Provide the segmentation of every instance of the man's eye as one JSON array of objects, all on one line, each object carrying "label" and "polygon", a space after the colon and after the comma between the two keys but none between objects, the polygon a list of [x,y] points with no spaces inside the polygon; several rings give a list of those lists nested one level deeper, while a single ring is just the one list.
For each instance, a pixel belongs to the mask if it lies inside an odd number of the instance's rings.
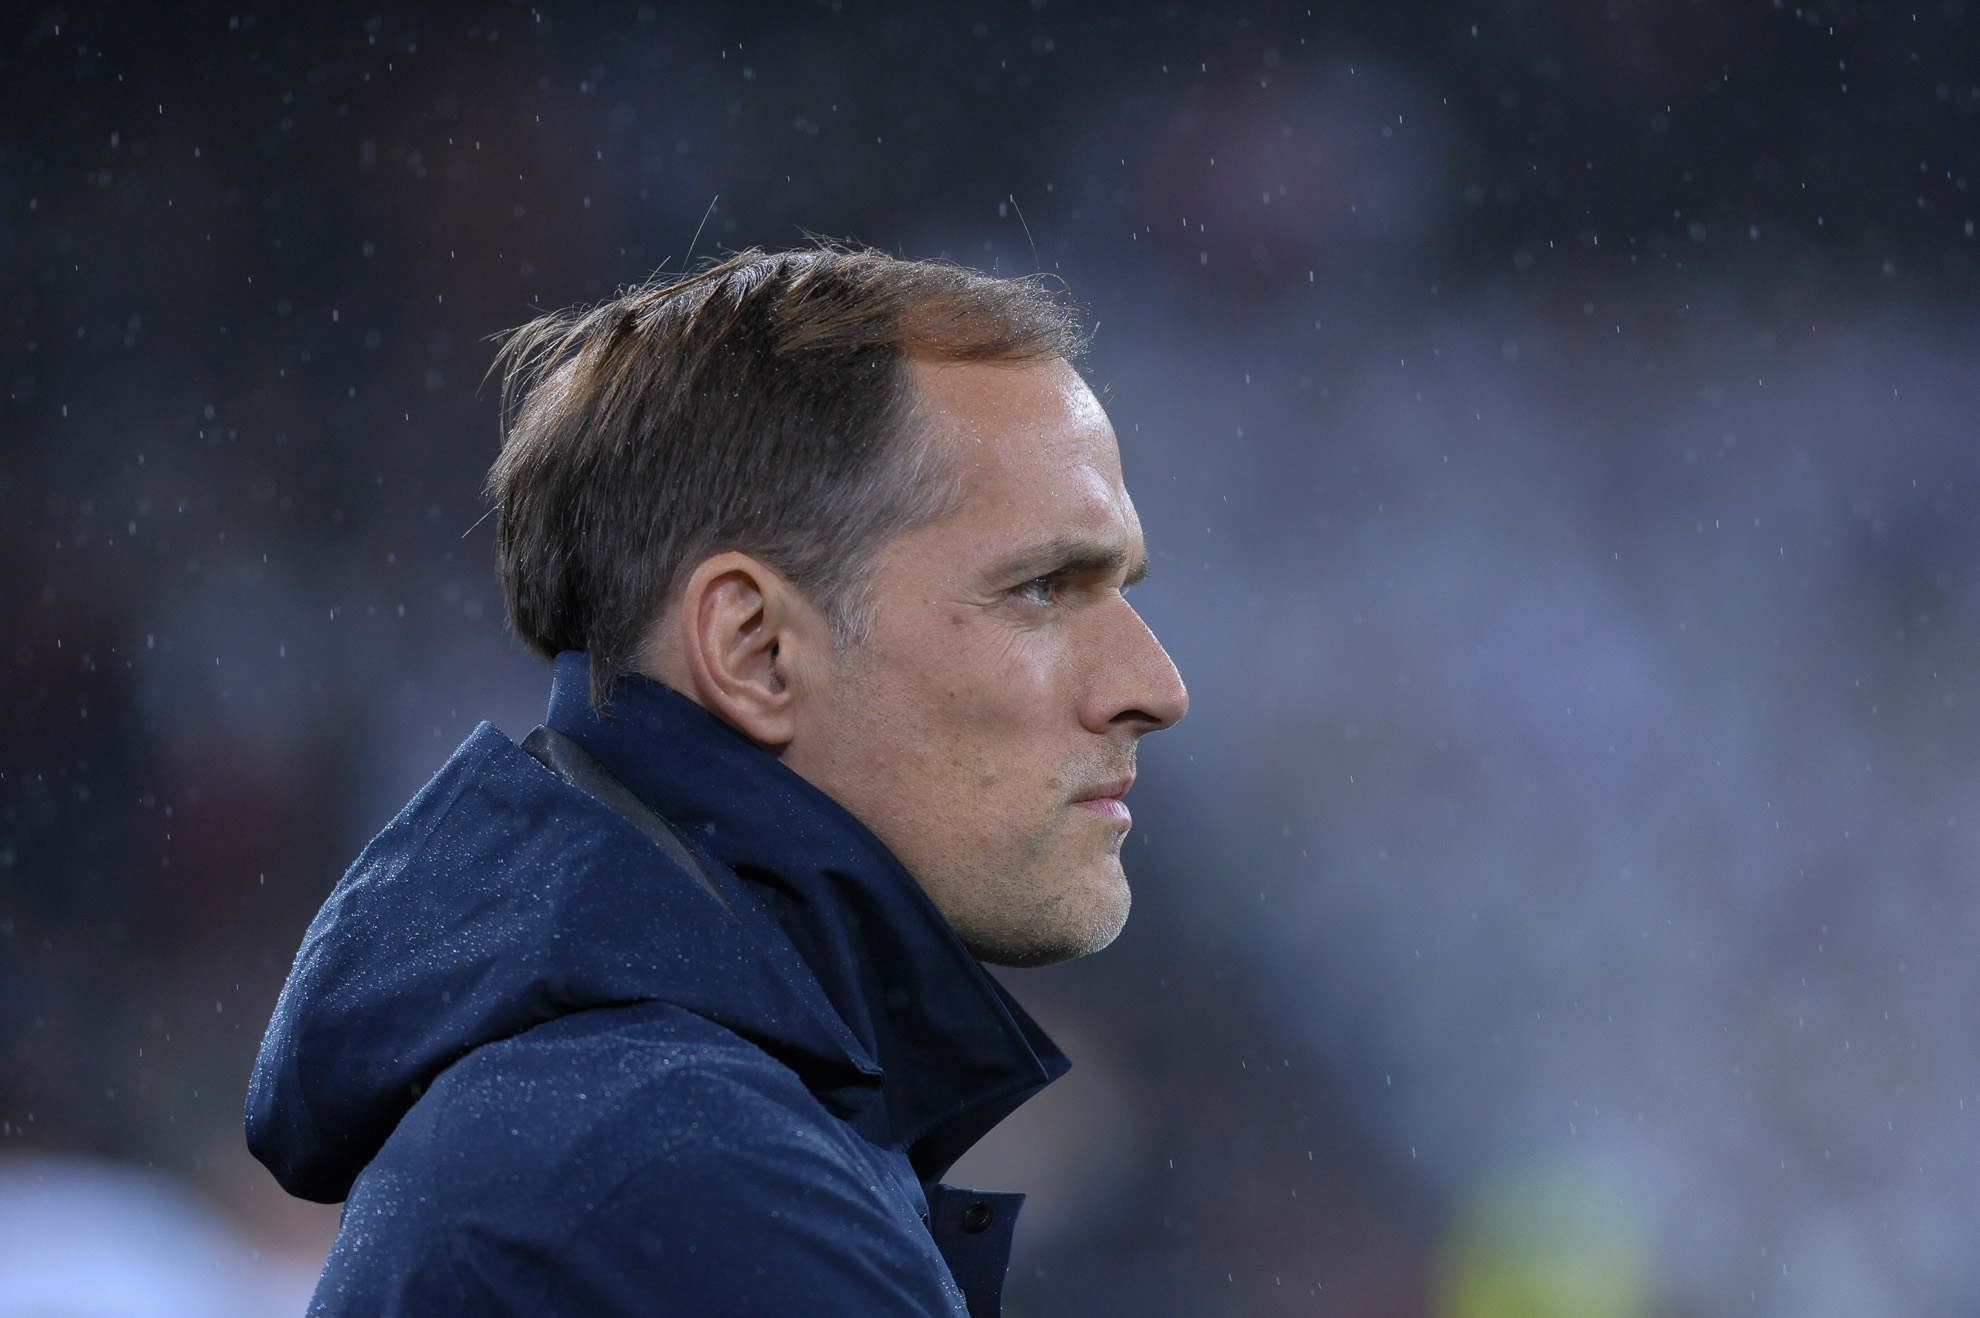
[{"label": "man's eye", "polygon": [[1057,580],[1051,576],[1042,576],[1026,582],[1016,588],[1016,594],[1021,598],[1031,602],[1046,604],[1054,602],[1057,586]]}]

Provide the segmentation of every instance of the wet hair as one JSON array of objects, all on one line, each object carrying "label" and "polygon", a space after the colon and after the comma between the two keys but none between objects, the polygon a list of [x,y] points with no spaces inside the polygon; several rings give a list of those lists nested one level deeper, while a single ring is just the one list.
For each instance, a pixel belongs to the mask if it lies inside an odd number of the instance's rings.
[{"label": "wet hair", "polygon": [[857,644],[867,627],[863,588],[877,550],[892,537],[943,515],[956,499],[955,477],[918,424],[908,361],[1024,363],[1076,358],[1086,337],[1068,301],[1039,278],[1001,279],[946,263],[899,259],[878,251],[819,246],[776,254],[753,248],[641,286],[601,304],[545,316],[514,331],[501,350],[503,442],[486,484],[497,520],[497,553],[510,624],[523,643],[546,658],[570,649],[589,653],[591,703],[602,708],[619,676],[640,669],[647,638],[661,611],[699,562],[724,551],[748,552],[778,571],[826,613],[838,645]]}]

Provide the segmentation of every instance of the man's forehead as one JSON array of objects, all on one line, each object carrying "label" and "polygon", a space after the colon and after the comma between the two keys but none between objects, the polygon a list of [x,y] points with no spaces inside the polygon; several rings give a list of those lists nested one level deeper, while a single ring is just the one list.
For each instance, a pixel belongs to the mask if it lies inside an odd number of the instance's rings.
[{"label": "man's forehead", "polygon": [[1148,557],[1137,526],[1130,524],[1097,531],[1070,531],[1047,535],[1019,544],[1016,548],[985,565],[985,575],[993,579],[1015,581],[1057,573],[1106,576],[1121,575],[1129,586],[1145,578],[1149,567]]},{"label": "man's forehead", "polygon": [[1070,366],[1063,363],[1065,381],[1062,395],[1076,425],[1097,427],[1111,433],[1111,424],[1094,392]]},{"label": "man's forehead", "polygon": [[928,420],[942,419],[976,433],[1012,427],[1050,427],[1078,431],[1099,429],[1111,433],[1111,426],[1091,389],[1069,363],[1062,360],[1011,362],[943,362],[911,359],[905,364],[921,411]]},{"label": "man's forehead", "polygon": [[1091,391],[1067,363],[1046,363],[912,363],[923,417],[940,461],[951,464],[959,497],[954,513],[986,559],[1001,565],[1037,561],[1037,573],[1059,570],[1069,558],[1137,563],[1141,555],[1139,523],[1123,485],[1113,429]]},{"label": "man's forehead", "polygon": [[1119,457],[1112,426],[1089,387],[1066,362],[1040,363],[909,363],[920,418],[944,458],[956,464],[960,475],[1023,483],[1091,479],[1078,469],[1093,472],[1105,485],[1119,485]]}]

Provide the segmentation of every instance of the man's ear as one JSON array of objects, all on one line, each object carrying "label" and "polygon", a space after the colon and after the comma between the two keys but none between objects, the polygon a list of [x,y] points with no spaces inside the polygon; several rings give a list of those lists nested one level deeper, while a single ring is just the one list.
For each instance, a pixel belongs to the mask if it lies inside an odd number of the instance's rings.
[{"label": "man's ear", "polygon": [[661,678],[773,751],[787,745],[796,734],[796,704],[803,684],[799,673],[819,644],[829,644],[829,627],[819,610],[780,574],[756,558],[732,550],[707,559],[692,572],[672,618],[664,621],[663,667],[674,670]]}]

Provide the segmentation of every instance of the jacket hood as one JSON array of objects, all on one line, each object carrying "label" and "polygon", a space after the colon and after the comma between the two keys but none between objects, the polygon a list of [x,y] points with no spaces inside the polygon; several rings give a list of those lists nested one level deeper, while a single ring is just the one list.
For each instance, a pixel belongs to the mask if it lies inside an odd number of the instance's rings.
[{"label": "jacket hood", "polygon": [[908,1151],[924,1180],[934,1180],[996,1123],[1070,1066],[1062,1053],[960,941],[918,883],[874,835],[832,799],[719,718],[661,684],[636,676],[622,679],[603,719],[588,704],[588,657],[571,651],[557,659],[548,723],[580,744],[643,800],[745,883],[775,918],[862,1051],[885,1070],[881,1101],[855,1123],[870,1140]]},{"label": "jacket hood", "polygon": [[586,656],[568,653],[558,660],[549,725],[575,740],[688,837],[728,900],[726,907],[621,815],[561,780],[485,722],[357,859],[310,926],[270,1023],[249,1087],[248,1146],[293,1195],[336,1202],[440,1071],[474,1048],[586,1008],[654,1001],[675,1004],[735,1031],[792,1068],[823,1103],[873,1142],[907,1150],[924,1178],[933,1179],[1001,1117],[1067,1068],[1063,1056],[973,959],[892,855],[844,810],[738,733],[681,696],[643,678],[626,679],[602,721],[585,703]]}]

